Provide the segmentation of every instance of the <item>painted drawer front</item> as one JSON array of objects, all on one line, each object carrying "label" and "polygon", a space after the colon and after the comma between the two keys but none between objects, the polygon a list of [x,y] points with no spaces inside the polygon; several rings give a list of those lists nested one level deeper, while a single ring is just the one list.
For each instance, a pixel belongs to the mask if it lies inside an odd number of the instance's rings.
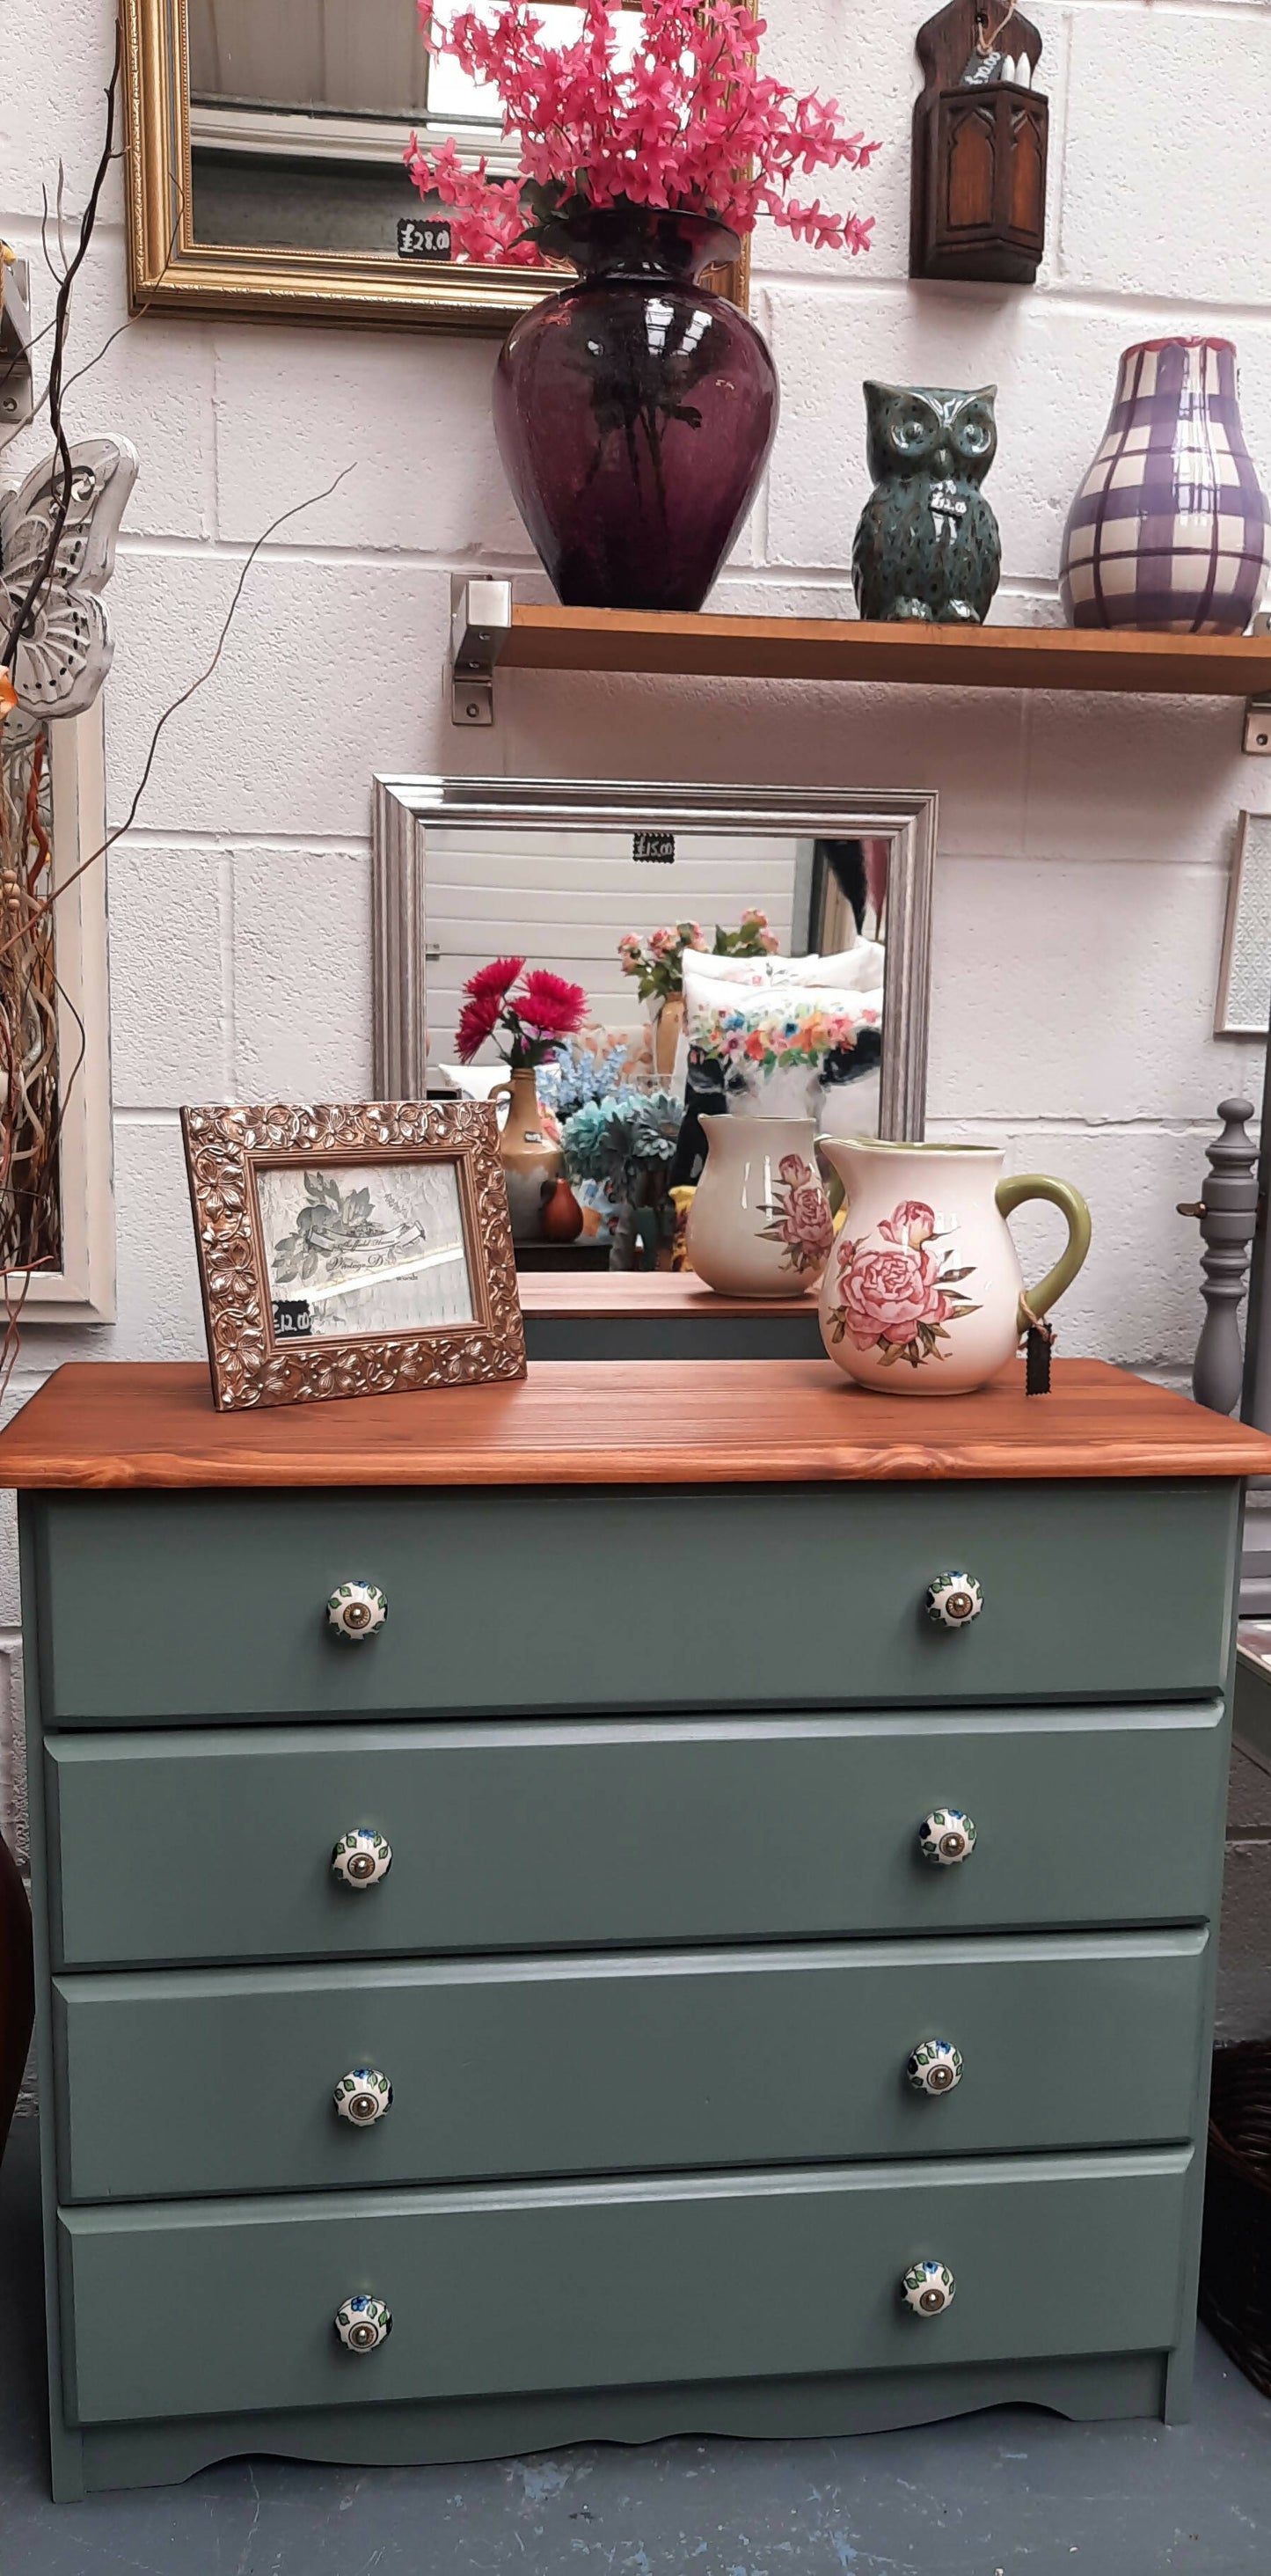
[{"label": "painted drawer front", "polygon": [[[1213,1910],[1225,1773],[1223,1711],[1219,1702],[1156,1708],[633,1723],[227,1729],[54,1738],[46,1747],[56,1858],[50,1894],[54,1964],[59,1967],[636,1945],[1202,1919]],[[333,1878],[329,1860],[338,1835],[369,1824],[392,1844],[392,1868],[380,1883],[354,1891]],[[936,1867],[920,1855],[918,1824],[937,1805],[969,1809],[979,1838],[960,1866]]]},{"label": "painted drawer front", "polygon": [[[28,1502],[39,1581],[40,1687],[45,1724],[144,1723],[192,1718],[630,1708],[648,1694],[688,1708],[1181,1696],[1222,1688],[1239,1489],[1233,1484],[1128,1482],[1081,1485],[868,1484],[795,1488],[262,1494],[60,1495]],[[387,1594],[389,1619],[372,1640],[346,1645],[327,1624],[327,1597],[346,1580],[372,1581]],[[968,1569],[982,1585],[984,1612],[963,1632],[936,1629],[923,1608],[927,1583],[948,1567]],[[667,1651],[634,1645],[615,1569],[636,1562],[643,1598],[670,1606]],[[551,1597],[551,1567],[568,1567],[568,1611]]]},{"label": "painted drawer front", "polygon": [[[588,2172],[675,2169],[1185,2141],[1195,2124],[1206,1944],[1203,1932],[1061,1939],[954,1941],[662,1956],[61,1978],[55,1982],[61,2198],[92,2201]],[[945,2096],[920,2097],[905,2075],[910,2050],[931,2036],[951,2039],[963,2058],[962,2078]],[[363,2065],[388,2074],[392,2106],[364,2129],[336,2116],[332,2086]]]},{"label": "painted drawer front", "polygon": [[[1189,2153],[961,2162],[460,2192],[349,2194],[60,2213],[67,2412],[83,2423],[292,2407],[378,2404],[448,2395],[711,2380],[1168,2348],[1181,2331],[1181,2228]],[[386,2300],[393,2330],[380,2349],[356,2358],[339,2345],[332,2319],[352,2293]],[[929,2257],[953,2270],[957,2295],[945,2314],[921,2319],[904,2305],[899,2286],[907,2266]]]}]

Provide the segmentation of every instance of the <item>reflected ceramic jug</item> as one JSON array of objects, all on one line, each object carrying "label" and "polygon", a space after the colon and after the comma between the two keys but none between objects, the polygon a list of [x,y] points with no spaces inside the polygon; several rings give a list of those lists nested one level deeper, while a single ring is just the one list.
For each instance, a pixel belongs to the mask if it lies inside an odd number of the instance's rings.
[{"label": "reflected ceramic jug", "polygon": [[[845,1374],[867,1387],[914,1395],[965,1393],[985,1384],[1011,1360],[1028,1321],[1021,1298],[1040,1320],[1077,1276],[1090,1245],[1090,1215],[1083,1197],[1066,1183],[1036,1174],[1002,1180],[1003,1154],[994,1148],[897,1145],[822,1137],[820,1149],[846,1185],[847,1213],[822,1282],[819,1319],[827,1353]],[[1037,1287],[1026,1291],[1005,1218],[1027,1200],[1048,1200],[1066,1215],[1070,1238],[1058,1262]]]},{"label": "reflected ceramic jug", "polygon": [[689,1267],[718,1293],[759,1299],[795,1296],[816,1286],[833,1241],[831,1212],[817,1167],[814,1126],[811,1119],[759,1119],[742,1116],[706,1115],[700,1120],[708,1142],[707,1160],[686,1219],[686,1250]]}]

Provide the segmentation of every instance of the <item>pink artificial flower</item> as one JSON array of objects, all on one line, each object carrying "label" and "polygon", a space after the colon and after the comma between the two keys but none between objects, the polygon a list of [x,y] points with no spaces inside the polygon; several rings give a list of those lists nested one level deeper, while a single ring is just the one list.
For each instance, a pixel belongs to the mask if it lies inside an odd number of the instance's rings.
[{"label": "pink artificial flower", "polygon": [[462,7],[448,23],[435,19],[433,0],[418,0],[422,37],[431,54],[451,56],[470,77],[493,88],[502,103],[504,135],[519,148],[520,175],[493,179],[484,159],[465,167],[452,140],[430,153],[413,134],[405,158],[415,184],[450,213],[455,247],[462,258],[535,267],[568,250],[570,221],[583,223],[589,210],[622,202],[708,213],[743,235],[764,215],[819,247],[867,250],[873,221],[796,200],[791,182],[819,168],[864,169],[879,146],[843,129],[837,101],[795,91],[759,70],[757,55],[767,25],[739,0],[647,0],[635,52],[627,57],[620,0],[583,0],[581,29],[573,41],[549,46],[531,0],[493,0],[492,15]]}]

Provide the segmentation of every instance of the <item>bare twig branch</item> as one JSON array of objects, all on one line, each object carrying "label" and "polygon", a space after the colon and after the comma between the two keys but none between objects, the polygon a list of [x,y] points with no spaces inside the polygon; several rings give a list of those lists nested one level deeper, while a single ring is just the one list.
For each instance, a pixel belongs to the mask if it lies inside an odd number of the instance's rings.
[{"label": "bare twig branch", "polygon": [[[300,514],[330,498],[354,469],[350,462],[325,489],[289,507],[269,524],[253,542],[240,570],[213,653],[206,666],[177,698],[165,708],[154,728],[139,782],[125,818],[107,834],[101,845],[55,888],[60,899],[133,825],[151,775],[160,741],[169,723],[212,678],[220,662],[243,591],[257,557],[277,531]],[[7,954],[11,942],[0,942],[0,962]]]},{"label": "bare twig branch", "polygon": [[117,29],[113,64],[106,92],[106,128],[104,144],[81,222],[78,244],[65,269],[58,291],[48,394],[49,415],[60,472],[60,490],[55,472],[55,498],[46,548],[25,595],[15,612],[2,654],[3,666],[12,671],[15,655],[33,617],[35,606],[56,560],[70,508],[72,480],[70,453],[61,415],[62,374],[72,292],[93,237],[102,193],[112,161],[115,117],[120,76],[120,37]]},{"label": "bare twig branch", "polygon": [[[61,390],[63,401],[101,362],[118,340],[152,309],[153,297],[142,298],[90,357],[64,381]],[[177,207],[168,239],[166,264],[171,262],[179,236],[185,196],[178,185],[176,189]],[[47,382],[43,391],[33,403],[31,421],[38,418],[48,402],[50,388]],[[28,344],[32,352],[57,327],[53,321]],[[115,158],[122,159],[122,154],[115,154]]]},{"label": "bare twig branch", "polygon": [[[164,730],[217,671],[252,567],[272,536],[304,511],[330,497],[353,469],[349,465],[322,491],[280,513],[250,546],[240,567],[211,657],[187,688],[163,710],[152,731],[140,778],[123,821],[60,884],[53,881],[54,856],[40,809],[43,745],[37,737],[24,793],[12,814],[13,790],[22,783],[26,736],[5,757],[0,813],[0,876],[4,917],[0,925],[0,1396],[18,1356],[21,1316],[33,1274],[61,1264],[60,1147],[66,1107],[84,1060],[86,1032],[57,975],[53,933],[55,902],[132,827],[149,784]],[[120,74],[119,37],[107,91],[104,145],[73,244],[68,241],[65,171],[60,164],[54,206],[45,195],[41,240],[47,267],[58,283],[53,321],[39,338],[52,337],[47,382],[35,412],[47,407],[55,451],[47,543],[23,599],[13,607],[2,660],[10,668],[56,570],[72,497],[72,457],[64,421],[65,397],[130,324],[123,323],[73,377],[64,375],[72,296],[94,235],[102,193],[112,160]]]}]

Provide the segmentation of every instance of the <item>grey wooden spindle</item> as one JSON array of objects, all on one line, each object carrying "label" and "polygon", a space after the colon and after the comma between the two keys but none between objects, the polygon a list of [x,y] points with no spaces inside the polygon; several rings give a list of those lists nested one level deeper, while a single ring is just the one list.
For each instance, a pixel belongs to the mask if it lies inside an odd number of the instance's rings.
[{"label": "grey wooden spindle", "polygon": [[1192,1384],[1198,1403],[1229,1415],[1240,1401],[1244,1364],[1239,1318],[1257,1219],[1258,1191],[1255,1169],[1257,1150],[1247,1131],[1254,1104],[1238,1097],[1219,1104],[1222,1133],[1206,1150],[1210,1171],[1201,1201],[1180,1204],[1178,1213],[1197,1216],[1204,1246],[1201,1263],[1206,1314],[1195,1356]]},{"label": "grey wooden spindle", "polygon": [[1265,1057],[1258,1177],[1258,1220],[1251,1266],[1245,1336],[1245,1363],[1241,1417],[1256,1427],[1265,1429],[1271,1422],[1271,1331],[1267,1317],[1267,1264],[1266,1213],[1271,1182],[1271,1045]]}]

